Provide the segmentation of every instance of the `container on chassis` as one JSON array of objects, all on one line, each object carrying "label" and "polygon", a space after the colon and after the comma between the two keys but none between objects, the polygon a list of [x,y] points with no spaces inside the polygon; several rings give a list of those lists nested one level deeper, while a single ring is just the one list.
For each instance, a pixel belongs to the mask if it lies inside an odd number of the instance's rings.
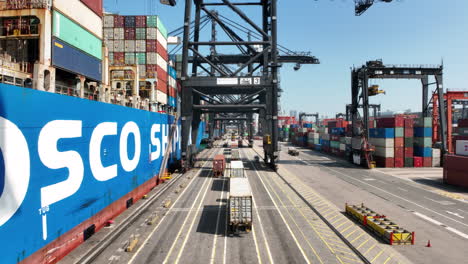
[{"label": "container on chassis", "polygon": [[240,160],[240,156],[239,151],[238,149],[233,149],[231,153],[231,160],[234,161]]},{"label": "container on chassis", "polygon": [[214,157],[213,164],[213,174],[215,177],[224,176],[224,170],[226,166],[226,161],[224,155],[217,155]]},{"label": "container on chassis", "polygon": [[247,178],[230,178],[229,203],[229,224],[231,232],[235,232],[243,229],[248,232],[252,229],[252,207],[253,206],[252,199],[252,194],[249,182]]},{"label": "container on chassis", "polygon": [[245,178],[243,162],[242,161],[238,161],[232,160],[231,162],[230,173],[230,177],[233,178]]}]

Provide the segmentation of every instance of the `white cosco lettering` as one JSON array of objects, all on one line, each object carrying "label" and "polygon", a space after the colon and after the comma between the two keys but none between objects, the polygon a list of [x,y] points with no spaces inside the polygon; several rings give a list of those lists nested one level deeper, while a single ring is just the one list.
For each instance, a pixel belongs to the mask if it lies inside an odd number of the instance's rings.
[{"label": "white cosco lettering", "polygon": [[[63,181],[40,188],[41,198],[41,206],[39,210],[43,220],[43,238],[47,240],[47,232],[46,213],[50,210],[49,206],[73,195],[78,191],[82,183],[84,175],[84,164],[81,154],[75,150],[61,151],[57,150],[58,142],[62,139],[82,138],[82,120],[56,120],[48,122],[41,130],[38,139],[38,152],[40,160],[47,168],[54,170],[68,168],[68,177]],[[3,154],[5,166],[4,186],[0,201],[0,226],[8,221],[20,207],[26,195],[30,179],[30,155],[27,142],[21,130],[12,122],[0,116],[0,131],[2,135],[0,139],[0,150]],[[99,181],[107,181],[117,176],[117,163],[104,167],[101,158],[101,146],[105,136],[117,136],[117,122],[104,122],[97,125],[91,136],[89,146],[89,158],[90,168],[94,177]],[[139,126],[134,122],[127,122],[122,128],[119,140],[119,154],[122,168],[128,172],[135,170],[139,163],[141,152],[141,138]],[[166,125],[154,124],[151,128],[151,143],[156,149],[150,156],[152,161],[157,159],[164,154],[168,142]],[[127,144],[130,134],[133,134],[134,146],[134,154],[132,158],[128,158],[128,148]]]}]

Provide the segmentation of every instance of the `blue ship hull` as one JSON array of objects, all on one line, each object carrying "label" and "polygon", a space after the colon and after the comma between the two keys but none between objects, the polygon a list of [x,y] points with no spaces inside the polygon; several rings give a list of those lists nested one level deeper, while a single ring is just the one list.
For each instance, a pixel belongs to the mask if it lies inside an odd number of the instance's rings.
[{"label": "blue ship hull", "polygon": [[[120,201],[134,195],[136,189],[147,185],[159,172],[161,161],[167,147],[172,147],[170,162],[176,162],[180,157],[181,153],[179,136],[180,124],[172,146],[167,146],[169,126],[175,121],[173,116],[55,94],[8,85],[0,84],[0,235],[0,247],[3,251],[1,263],[32,262],[41,262],[38,251],[60,246],[57,242],[65,236],[80,227],[85,222],[93,225],[91,219],[113,215],[102,213],[108,209],[120,211]],[[201,140],[205,125],[201,124],[198,139]]]}]

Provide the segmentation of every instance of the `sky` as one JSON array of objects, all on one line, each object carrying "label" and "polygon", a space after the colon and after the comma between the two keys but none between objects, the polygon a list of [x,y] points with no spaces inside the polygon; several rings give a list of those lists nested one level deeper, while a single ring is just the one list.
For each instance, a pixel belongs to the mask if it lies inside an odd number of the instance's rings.
[{"label": "sky", "polygon": [[[438,65],[444,63],[444,89],[468,89],[468,19],[466,15],[468,11],[468,0],[395,0],[391,3],[377,3],[361,16],[354,16],[354,0],[278,0],[278,42],[293,51],[309,51],[322,62],[318,65],[303,65],[299,71],[293,71],[293,65],[283,65],[281,72],[281,86],[284,91],[281,98],[282,109],[287,113],[291,110],[319,113],[323,115],[333,116],[337,113],[345,113],[345,105],[351,103],[351,68],[360,66],[369,60],[382,59],[385,64]],[[421,108],[422,94],[420,80],[377,80],[370,83],[379,85],[387,94],[372,97],[369,102],[382,105],[383,110],[403,111],[409,109],[418,112]],[[184,1],[178,0],[178,7],[163,6],[158,0],[103,0],[106,11],[119,13],[123,15],[134,15],[154,13],[160,16],[169,31],[183,26]],[[253,19],[260,19],[260,14],[253,9],[245,12]]]}]

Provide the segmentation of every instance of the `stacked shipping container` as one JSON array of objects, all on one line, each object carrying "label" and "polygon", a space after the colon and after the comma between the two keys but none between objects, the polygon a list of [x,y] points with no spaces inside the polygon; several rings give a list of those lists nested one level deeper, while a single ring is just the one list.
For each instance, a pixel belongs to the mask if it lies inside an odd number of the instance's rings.
[{"label": "stacked shipping container", "polygon": [[[155,90],[156,101],[161,104],[176,107],[176,78],[177,74],[173,68],[169,69],[168,63],[167,42],[167,31],[165,27],[158,16],[132,16],[104,15],[104,39],[109,51],[110,66],[138,65],[140,82],[151,78],[156,80],[156,92]],[[139,89],[145,89],[145,86]]]},{"label": "stacked shipping container", "polygon": [[432,118],[428,117],[423,118],[419,118],[415,119],[414,128],[414,161],[415,167],[432,167],[433,160],[432,157]]},{"label": "stacked shipping container", "polygon": [[468,119],[462,119],[458,121],[458,126],[456,135],[454,135],[455,155],[446,155],[444,163],[444,174],[443,179],[445,183],[468,188]]},{"label": "stacked shipping container", "polygon": [[[53,4],[52,43],[52,64],[57,67],[74,73],[82,75],[90,79],[98,81],[102,81],[102,50],[103,24],[101,16],[102,12],[102,1],[98,0],[89,0],[85,1],[75,0],[55,0]],[[75,23],[80,20],[80,24]]]}]

